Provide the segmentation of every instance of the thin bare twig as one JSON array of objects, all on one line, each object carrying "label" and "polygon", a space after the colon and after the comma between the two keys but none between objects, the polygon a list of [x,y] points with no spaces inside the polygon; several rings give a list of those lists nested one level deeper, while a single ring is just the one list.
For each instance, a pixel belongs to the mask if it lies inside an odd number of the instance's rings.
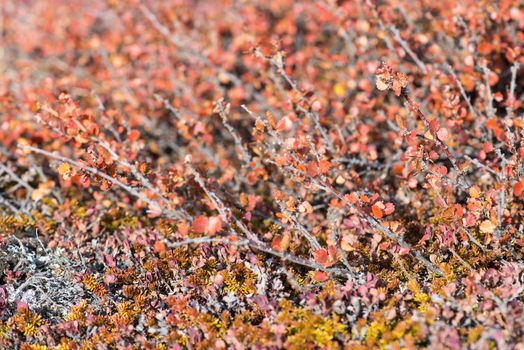
[{"label": "thin bare twig", "polygon": [[477,115],[478,115],[476,111],[472,105],[469,97],[466,93],[466,92],[461,82],[458,78],[454,69],[449,64],[445,64],[444,67],[452,76],[458,87],[461,94],[463,98],[466,102],[470,111],[471,115],[477,120]]},{"label": "thin bare twig", "polygon": [[[279,52],[274,56],[268,57],[262,54],[257,47],[254,51],[255,56],[263,59],[268,62],[275,67],[278,73],[290,86],[293,91],[300,97],[299,102],[301,102],[309,104],[309,103],[304,95],[299,89],[297,85],[286,72],[285,70],[283,58],[281,52]],[[335,151],[333,143],[324,127],[320,123],[319,117],[317,113],[298,104],[297,108],[309,118],[314,123],[315,127],[321,135],[329,151],[333,154],[335,154]]]},{"label": "thin bare twig", "polygon": [[0,164],[0,169],[7,173],[11,178],[19,184],[30,192],[34,191],[34,188],[25,181],[22,179],[10,169],[6,166],[4,164]]},{"label": "thin bare twig", "polygon": [[171,210],[160,207],[158,203],[148,198],[139,192],[134,188],[125,184],[119,180],[104,173],[95,168],[86,165],[74,160],[35,147],[23,145],[18,145],[19,148],[41,154],[54,159],[59,160],[86,171],[96,176],[98,176],[123,189],[130,194],[138,198],[145,203],[155,208],[159,207],[161,211],[169,217],[175,218],[179,220],[184,220],[184,215],[176,210]]},{"label": "thin bare twig", "polygon": [[313,261],[302,258],[286,252],[276,251],[260,240],[252,231],[248,229],[246,225],[231,214],[231,210],[227,207],[217,195],[211,191],[209,189],[198,172],[189,164],[188,165],[196,181],[210,199],[217,210],[224,223],[229,226],[229,233],[233,236],[240,237],[238,232],[234,230],[231,220],[237,228],[238,227],[247,238],[247,242],[244,238],[241,238],[241,242],[245,242],[245,245],[256,250],[281,258],[282,260],[317,270],[334,274],[345,276],[349,274],[348,270],[336,268],[327,268]]},{"label": "thin bare twig", "polygon": [[425,65],[417,56],[411,49],[408,44],[401,36],[399,30],[395,27],[390,25],[389,30],[392,34],[395,41],[403,48],[416,64],[424,75],[428,74],[427,73],[427,70]]},{"label": "thin bare twig", "polygon": [[241,138],[233,127],[229,124],[228,117],[228,113],[230,108],[230,104],[225,104],[223,98],[222,98],[215,102],[215,111],[220,115],[223,124],[232,136],[234,140],[236,146],[241,152],[241,157],[245,167],[247,167],[251,161],[251,158],[248,151],[244,146]]},{"label": "thin bare twig", "polygon": [[[129,168],[134,176],[140,181],[140,184],[155,194],[165,205],[169,206],[171,201],[162,194],[161,194],[157,188],[153,186],[149,180],[136,168],[136,166],[123,159],[117,154],[113,150],[108,144],[99,138],[93,138],[96,142],[104,148],[111,155],[112,159],[120,165],[124,167]],[[179,213],[184,219],[191,221],[192,217],[184,210],[180,208]]]},{"label": "thin bare twig", "polygon": [[293,221],[294,225],[305,238],[307,239],[314,250],[317,250],[321,249],[321,246],[317,239],[301,224],[297,218],[297,217],[287,210],[283,204],[283,203],[279,202],[280,209],[287,217]]},{"label": "thin bare twig", "polygon": [[486,89],[486,111],[489,118],[495,118],[495,110],[493,106],[493,102],[494,98],[489,81],[489,76],[491,72],[487,67],[483,65],[481,68],[484,74],[485,85]]},{"label": "thin bare twig", "polygon": [[341,248],[339,240],[338,226],[340,225],[340,216],[336,214],[335,209],[330,209],[328,216],[329,221],[330,237],[337,250],[337,251],[341,258],[342,262],[346,268],[350,271],[354,270],[349,263],[347,253]]},{"label": "thin bare twig", "polygon": [[513,109],[515,96],[516,82],[517,72],[519,68],[519,62],[515,61],[511,68],[511,80],[507,99],[508,103],[506,108],[507,114],[507,116],[512,116],[514,112],[514,107]]}]

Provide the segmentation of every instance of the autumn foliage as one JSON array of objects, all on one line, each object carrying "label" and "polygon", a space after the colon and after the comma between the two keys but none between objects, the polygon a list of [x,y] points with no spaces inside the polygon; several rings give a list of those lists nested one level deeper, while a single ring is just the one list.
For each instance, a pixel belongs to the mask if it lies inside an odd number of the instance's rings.
[{"label": "autumn foliage", "polygon": [[524,343],[524,5],[523,1],[291,0],[168,0],[28,0],[3,2],[0,14],[0,349],[438,349],[523,349]]}]

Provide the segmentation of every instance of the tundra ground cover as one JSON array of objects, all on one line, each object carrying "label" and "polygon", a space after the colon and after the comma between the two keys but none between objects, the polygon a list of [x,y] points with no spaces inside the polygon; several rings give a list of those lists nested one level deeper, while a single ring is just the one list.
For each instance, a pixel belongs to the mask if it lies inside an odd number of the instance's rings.
[{"label": "tundra ground cover", "polygon": [[227,0],[201,1],[28,0],[1,2],[0,110],[0,349],[368,349],[461,349],[524,349],[524,199],[524,54],[524,3],[520,1],[441,1]]}]

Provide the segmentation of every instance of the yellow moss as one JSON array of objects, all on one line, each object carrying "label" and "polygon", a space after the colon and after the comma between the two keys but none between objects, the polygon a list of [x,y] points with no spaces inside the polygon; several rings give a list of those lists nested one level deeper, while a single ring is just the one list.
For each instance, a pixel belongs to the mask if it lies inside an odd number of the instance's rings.
[{"label": "yellow moss", "polygon": [[[410,319],[406,319],[398,322],[387,322],[384,317],[384,313],[378,312],[373,315],[375,319],[369,324],[365,330],[365,335],[364,344],[369,348],[377,348],[384,349],[395,348],[394,345],[404,343],[404,344],[416,342],[422,336],[420,325],[416,322]],[[361,327],[365,327],[362,324]],[[357,337],[356,333],[354,336]]]},{"label": "yellow moss", "polygon": [[33,344],[31,348],[33,350],[46,350],[49,348],[45,345],[35,344]]},{"label": "yellow moss", "polygon": [[[87,302],[86,300],[82,300],[81,302],[76,305],[72,306],[70,311],[66,317],[64,318],[68,321],[83,321],[85,316],[85,312],[87,308]],[[79,323],[82,324],[82,322]]]},{"label": "yellow moss", "polygon": [[335,338],[339,335],[346,335],[345,326],[339,320],[338,316],[324,317],[317,315],[306,309],[298,307],[294,307],[288,300],[281,303],[282,310],[277,317],[277,321],[286,325],[287,332],[286,347],[290,349],[310,349],[318,347],[328,349],[337,349],[338,345]]},{"label": "yellow moss", "polygon": [[39,333],[39,327],[44,323],[40,315],[29,311],[24,311],[19,314],[13,317],[13,321],[17,328],[23,332],[26,337],[36,337]]},{"label": "yellow moss", "polygon": [[19,230],[27,230],[35,225],[35,221],[29,219],[26,215],[22,214],[19,216],[15,216],[11,215],[5,216],[0,217],[0,232],[5,236],[11,235]]},{"label": "yellow moss", "polygon": [[60,343],[55,349],[56,350],[70,350],[71,348],[67,343],[63,342],[64,343]]},{"label": "yellow moss", "polygon": [[91,340],[83,340],[81,345],[80,348],[82,350],[95,350],[95,345],[93,344]]},{"label": "yellow moss", "polygon": [[82,281],[88,290],[90,291],[99,297],[102,298],[107,294],[107,290],[103,284],[98,282],[92,274],[87,274],[82,277]]},{"label": "yellow moss", "polygon": [[9,331],[9,326],[6,324],[2,322],[0,322],[0,338],[7,338],[7,334]]},{"label": "yellow moss", "polygon": [[467,333],[468,343],[471,344],[472,344],[476,342],[481,336],[483,331],[484,331],[484,327],[480,326],[478,326],[469,330],[468,335]]},{"label": "yellow moss", "polygon": [[407,283],[408,288],[413,294],[414,301],[418,303],[419,305],[419,310],[423,312],[426,310],[427,304],[430,300],[430,299],[429,295],[421,291],[421,289],[417,281],[413,279]]},{"label": "yellow moss", "polygon": [[224,279],[225,290],[238,294],[244,295],[253,294],[255,291],[255,280],[256,276],[244,263],[239,263],[234,265],[232,269],[225,274]]},{"label": "yellow moss", "polygon": [[381,335],[385,330],[384,324],[374,321],[367,327],[365,338],[367,343],[375,344]]}]

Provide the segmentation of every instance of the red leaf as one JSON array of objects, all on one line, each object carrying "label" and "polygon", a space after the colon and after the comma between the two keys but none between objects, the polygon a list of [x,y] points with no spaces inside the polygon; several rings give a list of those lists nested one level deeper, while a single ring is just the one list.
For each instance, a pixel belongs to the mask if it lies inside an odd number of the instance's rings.
[{"label": "red leaf", "polygon": [[443,165],[439,167],[438,166],[437,171],[438,173],[444,176],[447,174],[448,170],[446,167],[446,166]]},{"label": "red leaf", "polygon": [[492,143],[490,142],[486,142],[483,146],[483,151],[486,153],[490,153],[494,148]]},{"label": "red leaf", "polygon": [[409,254],[410,248],[401,248],[399,251],[399,255],[402,256]]},{"label": "red leaf", "polygon": [[288,131],[292,129],[293,124],[289,117],[284,117],[277,123],[276,128],[279,131]]},{"label": "red leaf", "polygon": [[513,188],[513,192],[516,197],[520,197],[524,189],[524,180],[520,180]]},{"label": "red leaf", "polygon": [[290,236],[289,232],[285,232],[283,236],[279,236],[274,238],[272,242],[272,248],[277,251],[282,252],[286,251],[289,245],[291,236]]},{"label": "red leaf", "polygon": [[201,234],[206,233],[209,221],[209,219],[207,217],[203,216],[198,216],[192,223],[192,229],[195,233],[199,233]]},{"label": "red leaf", "polygon": [[222,219],[218,216],[207,217],[205,216],[199,216],[193,221],[192,226],[192,230],[196,233],[213,235],[220,231],[222,227]]},{"label": "red leaf", "polygon": [[21,300],[17,302],[17,310],[18,312],[22,312],[29,311],[29,306],[27,302]]},{"label": "red leaf", "polygon": [[394,205],[391,203],[386,203],[384,211],[386,215],[389,215],[393,213],[395,209]]},{"label": "red leaf", "polygon": [[312,161],[307,164],[307,175],[311,176],[312,177],[317,176],[319,173],[319,169],[316,163]]},{"label": "red leaf", "polygon": [[104,277],[104,282],[108,284],[112,284],[117,282],[118,279],[116,275],[112,274],[106,274]]},{"label": "red leaf", "polygon": [[129,132],[128,137],[129,140],[134,141],[138,140],[140,137],[140,132],[138,130],[134,129]]},{"label": "red leaf", "polygon": [[313,279],[318,282],[323,282],[330,278],[329,277],[326,273],[325,273],[321,271],[317,271],[314,276]]},{"label": "red leaf", "polygon": [[322,265],[326,265],[327,264],[329,259],[328,252],[326,249],[322,248],[321,248],[314,253],[314,258],[316,262]]},{"label": "red leaf", "polygon": [[440,124],[437,119],[436,121],[434,118],[429,124],[429,129],[431,133],[437,132],[438,129],[439,131],[440,125]]}]

